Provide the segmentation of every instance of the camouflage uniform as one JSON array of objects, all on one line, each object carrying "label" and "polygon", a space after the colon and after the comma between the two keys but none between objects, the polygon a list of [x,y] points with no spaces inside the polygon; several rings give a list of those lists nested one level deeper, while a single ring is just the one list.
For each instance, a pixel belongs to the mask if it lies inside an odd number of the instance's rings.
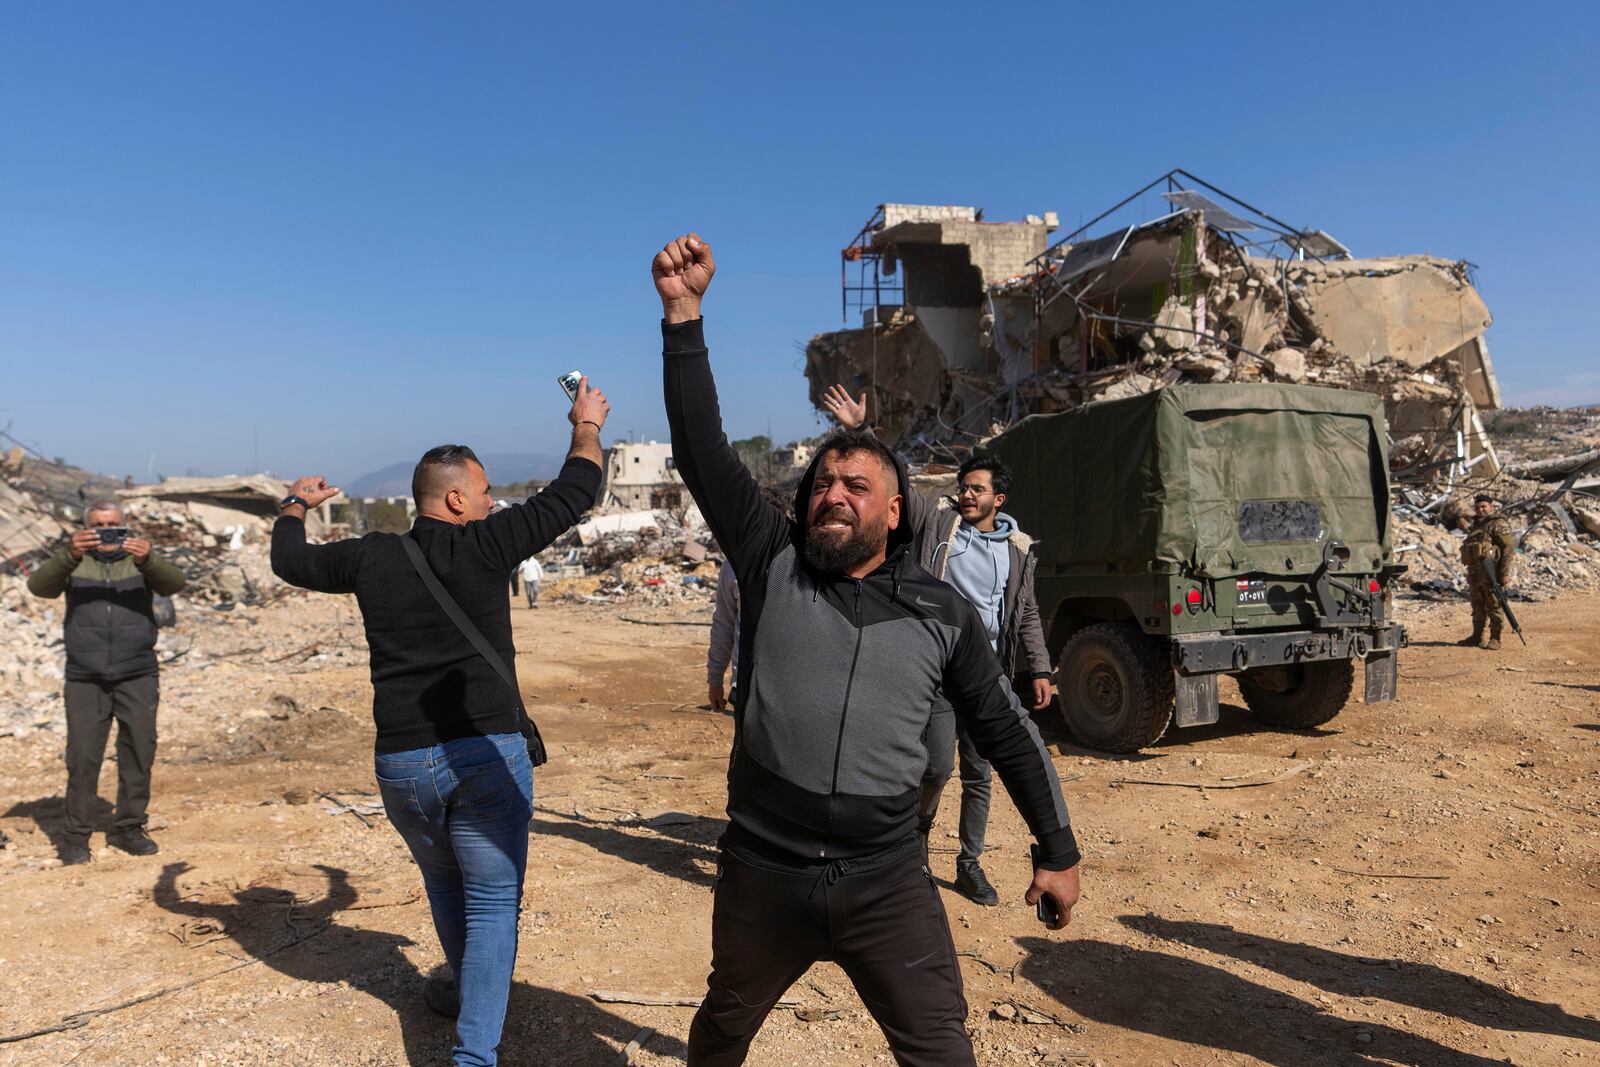
[{"label": "camouflage uniform", "polygon": [[[1498,648],[1505,621],[1503,610],[1483,564],[1485,559],[1492,559],[1503,582],[1511,582],[1515,560],[1515,541],[1510,520],[1498,513],[1475,519],[1462,547],[1461,558],[1466,567],[1473,618],[1473,635],[1462,644],[1476,643],[1483,647]],[[1486,620],[1489,628],[1488,641],[1483,640]]]}]

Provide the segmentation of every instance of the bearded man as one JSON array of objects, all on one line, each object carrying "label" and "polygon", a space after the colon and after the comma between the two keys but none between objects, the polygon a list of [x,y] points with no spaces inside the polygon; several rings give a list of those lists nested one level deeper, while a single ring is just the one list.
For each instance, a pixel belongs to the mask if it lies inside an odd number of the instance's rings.
[{"label": "bearded man", "polygon": [[1051,928],[1064,927],[1078,898],[1078,851],[1051,759],[1023,713],[972,604],[917,565],[902,516],[909,487],[899,459],[871,434],[839,432],[826,439],[799,484],[793,521],[766,500],[726,439],[704,339],[699,305],[716,268],[710,247],[693,234],[672,241],[653,259],[652,272],[663,309],[665,396],[676,466],[735,571],[740,590],[739,672],[725,833],[715,889],[710,987],[690,1029],[690,1067],[740,1065],[765,1017],[784,991],[818,960],[837,961],[880,1026],[898,1063],[915,1067],[973,1067],[959,965],[940,897],[926,865],[917,828],[919,789],[927,762],[924,736],[941,692],[1009,791],[1039,844],[1028,902],[1049,896],[1059,913]]}]

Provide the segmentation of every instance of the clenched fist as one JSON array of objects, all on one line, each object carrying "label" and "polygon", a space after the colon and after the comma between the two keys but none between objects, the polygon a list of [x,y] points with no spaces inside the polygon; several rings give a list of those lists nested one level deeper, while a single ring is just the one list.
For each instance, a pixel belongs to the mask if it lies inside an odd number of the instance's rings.
[{"label": "clenched fist", "polygon": [[652,260],[652,274],[656,289],[662,301],[664,319],[671,324],[699,318],[701,300],[716,270],[711,247],[693,232],[669,242]]}]

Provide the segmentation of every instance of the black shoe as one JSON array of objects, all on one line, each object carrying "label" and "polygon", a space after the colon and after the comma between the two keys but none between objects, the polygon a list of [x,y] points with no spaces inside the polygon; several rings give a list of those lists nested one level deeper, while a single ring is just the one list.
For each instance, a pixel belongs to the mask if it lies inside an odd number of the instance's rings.
[{"label": "black shoe", "polygon": [[137,828],[129,830],[112,832],[106,836],[107,844],[131,855],[144,856],[156,854],[159,850],[158,844],[141,829]]},{"label": "black shoe", "polygon": [[91,859],[91,854],[85,842],[66,842],[59,847],[58,854],[60,861],[63,866],[79,865],[89,863]]},{"label": "black shoe", "polygon": [[431,1010],[445,1018],[458,1018],[460,1011],[459,989],[454,977],[442,973],[428,976],[424,981],[423,992],[424,1001]]},{"label": "black shoe", "polygon": [[987,878],[981,867],[976,863],[958,865],[954,884],[957,891],[977,904],[984,906],[996,906],[999,902],[999,895]]}]

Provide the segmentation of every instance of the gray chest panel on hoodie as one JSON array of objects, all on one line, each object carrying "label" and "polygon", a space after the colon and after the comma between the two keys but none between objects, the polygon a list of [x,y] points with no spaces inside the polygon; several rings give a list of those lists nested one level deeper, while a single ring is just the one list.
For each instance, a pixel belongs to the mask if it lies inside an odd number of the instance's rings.
[{"label": "gray chest panel on hoodie", "polygon": [[768,572],[765,602],[754,638],[754,662],[745,673],[751,687],[743,712],[742,743],[750,757],[792,784],[816,794],[842,793],[860,796],[895,796],[917,788],[928,760],[923,738],[945,669],[959,637],[959,629],[938,619],[913,616],[887,619],[858,628],[853,617],[832,609],[818,610],[818,590],[791,547],[774,559]]}]

